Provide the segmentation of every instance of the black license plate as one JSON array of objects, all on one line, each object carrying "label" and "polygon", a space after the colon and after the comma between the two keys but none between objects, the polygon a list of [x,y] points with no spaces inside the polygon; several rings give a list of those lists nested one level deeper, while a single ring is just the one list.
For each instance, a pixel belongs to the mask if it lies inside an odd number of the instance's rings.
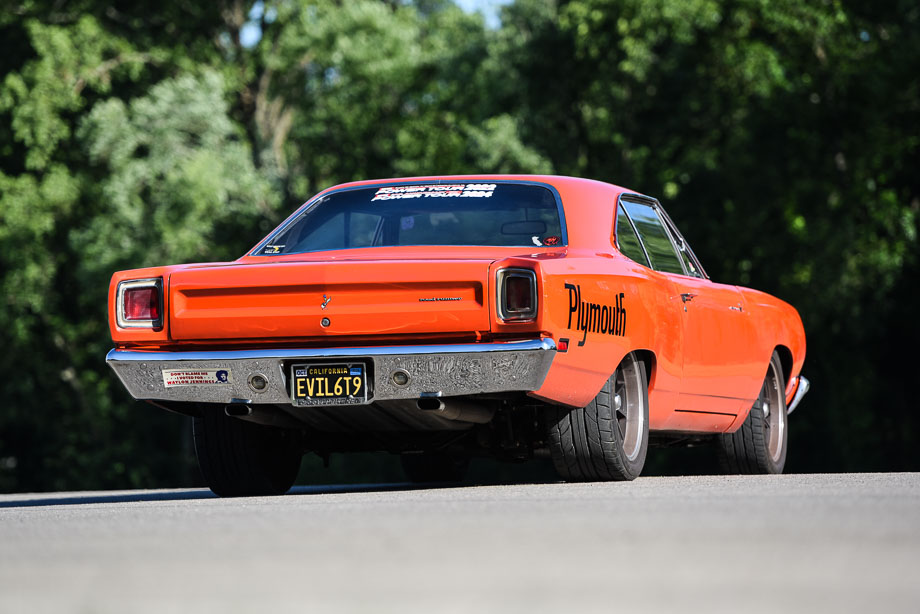
[{"label": "black license plate", "polygon": [[292,366],[292,401],[295,406],[339,405],[354,405],[367,403],[366,369],[364,363],[338,363],[334,364],[302,364]]}]

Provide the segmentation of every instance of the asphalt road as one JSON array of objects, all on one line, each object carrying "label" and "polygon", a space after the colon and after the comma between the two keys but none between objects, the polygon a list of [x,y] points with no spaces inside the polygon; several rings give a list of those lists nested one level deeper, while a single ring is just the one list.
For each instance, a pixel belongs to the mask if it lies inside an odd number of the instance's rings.
[{"label": "asphalt road", "polygon": [[614,612],[619,610],[737,612],[920,612],[920,473],[779,476],[643,478],[628,484],[551,484],[421,489],[399,486],[298,488],[285,497],[221,500],[202,490],[141,491],[0,496],[0,613],[222,612]]}]

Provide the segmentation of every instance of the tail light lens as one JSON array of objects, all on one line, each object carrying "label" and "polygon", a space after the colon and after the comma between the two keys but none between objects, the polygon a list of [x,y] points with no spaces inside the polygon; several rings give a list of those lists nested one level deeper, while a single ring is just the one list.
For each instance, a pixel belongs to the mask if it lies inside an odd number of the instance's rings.
[{"label": "tail light lens", "polygon": [[161,328],[163,323],[162,312],[163,303],[162,290],[162,278],[135,280],[120,282],[117,291],[116,317],[118,326],[122,328]]},{"label": "tail light lens", "polygon": [[534,320],[537,314],[538,300],[536,289],[536,276],[534,271],[527,269],[500,269],[497,274],[498,317],[504,321],[517,322]]}]

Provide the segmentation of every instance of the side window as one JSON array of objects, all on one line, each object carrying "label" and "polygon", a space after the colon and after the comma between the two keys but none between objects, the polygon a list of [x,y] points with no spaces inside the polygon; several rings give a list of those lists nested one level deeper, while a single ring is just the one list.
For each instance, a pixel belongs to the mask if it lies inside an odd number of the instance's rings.
[{"label": "side window", "polygon": [[683,262],[688,275],[703,279],[707,277],[698,259],[690,246],[683,237],[665,211],[659,205],[658,210],[659,217],[662,218],[666,225],[677,246],[678,252]]},{"label": "side window", "polygon": [[652,206],[642,203],[621,201],[630,217],[633,221],[654,269],[659,271],[684,275],[685,271],[672,241],[660,218]]},{"label": "side window", "polygon": [[695,277],[702,278],[703,276],[699,269],[694,263],[687,250],[688,248],[683,240],[678,240],[679,244],[678,251],[680,256],[689,275]]},{"label": "side window", "polygon": [[618,248],[625,256],[638,263],[645,266],[650,267],[648,260],[642,247],[625,211],[621,204],[618,208],[616,223],[616,239]]}]

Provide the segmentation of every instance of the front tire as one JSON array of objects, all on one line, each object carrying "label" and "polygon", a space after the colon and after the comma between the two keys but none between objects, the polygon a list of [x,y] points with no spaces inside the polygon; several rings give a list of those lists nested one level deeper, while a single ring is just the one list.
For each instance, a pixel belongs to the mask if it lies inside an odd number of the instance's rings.
[{"label": "front tire", "polygon": [[302,452],[291,433],[282,429],[256,424],[225,415],[222,405],[203,406],[199,415],[194,418],[193,429],[195,447],[200,469],[206,483],[215,494],[222,497],[280,495],[288,491],[295,482],[302,459]]},{"label": "front tire", "polygon": [[552,459],[558,474],[567,481],[615,481],[632,480],[640,475],[646,459],[649,438],[648,419],[648,386],[645,365],[631,352],[624,359],[593,400],[586,407],[572,409],[547,407],[548,441]]},{"label": "front tire", "polygon": [[783,472],[787,454],[787,409],[785,399],[785,383],[779,355],[774,351],[759,395],[742,425],[735,433],[723,434],[719,436],[720,450],[720,463],[724,472],[730,474],[779,474]]}]

